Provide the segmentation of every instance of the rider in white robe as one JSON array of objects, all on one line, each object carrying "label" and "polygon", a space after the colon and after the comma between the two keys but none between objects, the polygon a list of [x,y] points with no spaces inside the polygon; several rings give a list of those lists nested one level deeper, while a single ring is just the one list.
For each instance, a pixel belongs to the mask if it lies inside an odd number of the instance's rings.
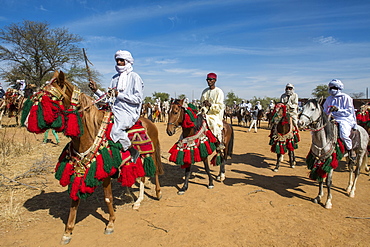
[{"label": "rider in white robe", "polygon": [[[323,106],[324,110],[327,114],[331,113],[333,117],[339,125],[339,133],[340,137],[343,141],[348,151],[352,151],[352,142],[350,138],[351,129],[357,129],[357,125],[356,121],[355,110],[353,103],[353,99],[348,95],[342,92],[344,86],[342,82],[337,79],[333,79],[329,84],[329,90],[330,96],[328,96]],[[354,152],[352,152],[350,157],[354,157],[356,156]]]},{"label": "rider in white robe", "polygon": [[209,73],[207,76],[207,80],[209,87],[203,90],[200,101],[203,105],[201,111],[205,112],[206,119],[208,126],[212,132],[217,138],[220,142],[219,149],[223,149],[225,147],[223,141],[222,135],[223,125],[223,116],[225,108],[224,101],[224,95],[223,91],[219,88],[214,85],[217,79],[217,75],[214,73]]},{"label": "rider in white robe", "polygon": [[[111,81],[109,89],[114,91],[113,98],[110,102],[113,114],[114,114],[114,124],[113,124],[110,136],[114,142],[121,142],[124,151],[131,147],[131,142],[126,131],[134,125],[138,121],[143,100],[143,82],[140,76],[133,71],[132,65],[134,61],[130,52],[120,50],[115,53],[115,59],[117,62],[116,69],[118,73],[114,75]],[[94,93],[100,97],[105,93],[98,89]],[[123,60],[125,65],[119,65],[119,60]]]},{"label": "rider in white robe", "polygon": [[297,127],[299,126],[297,125],[298,119],[298,98],[299,100],[297,93],[294,92],[294,85],[290,83],[286,84],[285,93],[282,94],[279,101],[287,106],[287,110],[290,114],[291,119],[292,117],[293,124]]}]

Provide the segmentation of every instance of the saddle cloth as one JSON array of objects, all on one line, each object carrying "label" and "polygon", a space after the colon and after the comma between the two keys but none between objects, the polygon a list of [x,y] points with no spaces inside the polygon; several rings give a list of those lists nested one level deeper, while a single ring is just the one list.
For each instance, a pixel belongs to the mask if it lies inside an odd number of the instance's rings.
[{"label": "saddle cloth", "polygon": [[352,142],[352,147],[353,149],[357,149],[360,145],[361,142],[360,137],[360,133],[359,131],[355,129],[351,129],[351,133],[350,136],[349,136]]}]

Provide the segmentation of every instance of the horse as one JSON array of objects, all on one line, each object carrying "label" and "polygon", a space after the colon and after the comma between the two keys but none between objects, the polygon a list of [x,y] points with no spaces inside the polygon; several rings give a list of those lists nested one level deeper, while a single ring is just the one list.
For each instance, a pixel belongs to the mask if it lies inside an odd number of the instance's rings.
[{"label": "horse", "polygon": [[[183,168],[185,168],[185,180],[182,188],[178,190],[178,195],[183,195],[188,188],[188,184],[191,173],[191,166],[196,162],[203,162],[209,180],[208,189],[212,189],[214,187],[213,178],[211,174],[208,160],[208,156],[212,154],[215,149],[216,138],[208,128],[205,120],[201,115],[197,115],[197,112],[191,104],[188,105],[184,104],[184,100],[175,99],[170,106],[166,131],[169,136],[171,136],[175,134],[177,128],[181,126],[182,130],[181,139],[173,146],[169,152],[171,153],[169,160],[178,164]],[[224,151],[217,150],[216,155],[212,158],[211,163],[215,165],[220,165],[220,170],[216,179],[221,182],[225,180],[225,165],[227,158],[232,156],[234,140],[234,134],[232,126],[225,121],[223,121],[223,132],[225,147]]]},{"label": "horse", "polygon": [[224,120],[227,121],[227,118],[230,118],[230,122],[232,126],[232,124],[234,115],[235,116],[236,116],[234,108],[233,110],[232,107],[228,106],[226,106],[224,112]]},{"label": "horse", "polygon": [[269,137],[270,137],[269,145],[271,145],[271,151],[277,154],[277,161],[275,167],[272,171],[276,172],[279,170],[280,164],[283,159],[283,155],[288,151],[290,168],[294,168],[296,164],[294,150],[298,148],[298,142],[300,141],[299,132],[296,126],[294,126],[292,119],[287,111],[286,106],[282,103],[276,104],[273,112],[272,125]]},{"label": "horse", "polygon": [[272,127],[272,117],[274,116],[273,111],[274,110],[269,110],[267,114],[266,113],[266,117],[268,122],[268,129],[271,129]]},{"label": "horse", "polygon": [[16,126],[19,126],[19,117],[22,110],[24,101],[25,101],[24,97],[20,94],[18,90],[16,89],[9,88],[5,94],[4,96],[5,100],[5,104],[6,106],[4,110],[4,114],[6,114],[7,113],[9,118],[14,117],[15,117]]},{"label": "horse", "polygon": [[264,110],[262,109],[258,111],[257,118],[257,128],[261,128],[261,120],[263,120],[265,116]]},{"label": "horse", "polygon": [[[318,100],[314,99],[309,99],[303,107],[302,112],[299,118],[298,124],[300,128],[308,128],[312,134],[312,143],[309,154],[307,155],[306,162],[307,166],[311,170],[310,174],[310,178],[319,182],[319,192],[316,198],[314,198],[312,202],[319,203],[324,194],[323,187],[324,180],[326,177],[326,184],[328,193],[325,208],[329,209],[332,208],[332,199],[331,190],[333,171],[338,165],[339,160],[343,157],[345,150],[344,146],[339,137],[339,130],[338,126],[324,111],[321,105],[322,97]],[[348,185],[346,190],[350,197],[354,197],[356,188],[356,183],[359,176],[362,165],[365,165],[367,161],[366,149],[369,141],[369,137],[365,130],[361,126],[357,126],[358,128],[359,139],[353,142],[354,146],[353,147],[357,155],[357,158],[355,162],[348,159],[350,172]],[[353,173],[356,175],[353,181]],[[354,168],[356,165],[356,171]]]},{"label": "horse", "polygon": [[236,110],[235,114],[238,120],[238,124],[239,126],[243,126],[243,123],[245,123],[245,127],[247,127],[249,121],[250,123],[251,119],[251,115],[249,111],[248,111],[246,107],[239,107]]},{"label": "horse", "polygon": [[162,117],[161,108],[157,105],[159,104],[155,104],[154,106],[153,113],[153,122],[162,122]]},{"label": "horse", "polygon": [[[142,172],[146,161],[152,161],[155,179],[157,199],[161,199],[161,191],[158,177],[163,171],[160,154],[160,147],[157,128],[150,120],[141,117],[140,130],[144,127],[154,148],[154,152],[144,153],[144,166],[140,158],[135,163],[131,161],[131,157],[128,151],[123,152],[119,143],[110,142],[107,132],[111,126],[112,113],[108,111],[101,111],[95,106],[92,98],[80,92],[78,88],[66,80],[63,72],[56,71],[51,80],[50,84],[46,85],[40,93],[32,97],[33,101],[27,119],[27,129],[32,132],[41,133],[46,130],[41,128],[43,122],[39,120],[40,116],[34,113],[42,109],[44,117],[44,122],[53,122],[47,128],[53,128],[59,131],[58,127],[65,123],[64,134],[72,139],[64,149],[57,164],[55,176],[62,186],[69,185],[70,196],[72,200],[68,219],[62,239],[60,244],[68,244],[71,240],[73,230],[75,226],[75,221],[80,198],[84,198],[93,193],[96,187],[101,184],[103,185],[105,200],[109,213],[109,221],[105,229],[105,234],[111,234],[114,230],[114,222],[116,218],[114,211],[111,178],[120,175],[118,180],[124,186],[131,186],[136,180],[140,179],[140,190],[138,199],[134,204],[134,209],[137,209],[144,195],[144,183],[146,170]],[[143,142],[141,132],[133,132],[135,136]],[[56,120],[46,119],[55,113]],[[143,157],[144,148],[140,145],[140,153]],[[134,144],[134,139],[132,139],[133,146],[137,148]]]}]

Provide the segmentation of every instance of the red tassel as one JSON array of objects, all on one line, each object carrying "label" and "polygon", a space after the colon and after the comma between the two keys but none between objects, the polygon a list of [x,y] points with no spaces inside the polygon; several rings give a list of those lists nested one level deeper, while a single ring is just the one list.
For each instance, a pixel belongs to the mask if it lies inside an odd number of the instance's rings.
[{"label": "red tassel", "polygon": [[284,145],[283,147],[282,143],[279,143],[280,147],[280,152],[281,154],[285,154]]},{"label": "red tassel", "polygon": [[145,176],[145,172],[143,164],[141,159],[139,158],[138,157],[136,164],[135,162],[136,170],[136,177],[143,177]]},{"label": "red tassel", "polygon": [[331,164],[330,164],[333,169],[336,169],[338,167],[338,163],[337,154],[334,152],[333,151],[332,158]]},{"label": "red tassel", "polygon": [[183,128],[191,128],[195,126],[195,125],[191,120],[190,116],[187,114],[185,114],[184,119],[182,125]]},{"label": "red tassel", "polygon": [[339,137],[337,140],[337,141],[341,152],[344,153],[345,152],[345,148],[343,143]]},{"label": "red tassel", "polygon": [[120,176],[118,179],[118,183],[119,181],[123,187],[124,186],[130,187],[135,183],[135,179],[136,179],[133,175],[133,167],[130,165],[124,165],[121,167]]},{"label": "red tassel", "polygon": [[101,154],[100,154],[96,156],[96,171],[95,178],[99,179],[97,180],[102,180],[107,177],[108,177],[108,173],[106,171],[105,173],[104,166],[104,162]]},{"label": "red tassel", "polygon": [[205,141],[204,143],[206,147],[207,151],[209,155],[213,153],[213,150],[212,150],[208,141]]},{"label": "red tassel", "polygon": [[[50,125],[56,118],[55,110],[56,110],[52,103],[51,99],[48,96],[44,95],[43,97],[42,95],[41,105],[42,105],[44,121],[46,122],[46,124]],[[54,107],[54,112],[53,110]]]},{"label": "red tassel", "polygon": [[287,140],[286,145],[288,150],[290,151],[294,151],[294,148],[291,140]]},{"label": "red tassel", "polygon": [[70,198],[75,201],[79,199],[78,195],[77,194],[80,188],[80,184],[81,184],[82,177],[80,177],[76,176],[74,179],[71,189],[70,194]]},{"label": "red tassel", "polygon": [[191,151],[189,149],[185,149],[184,152],[184,160],[183,158],[184,164],[191,164]]},{"label": "red tassel", "polygon": [[66,165],[61,177],[60,182],[59,180],[60,185],[64,187],[65,186],[69,185],[70,183],[70,178],[73,173],[73,168],[74,168],[72,163],[68,162],[67,164],[66,162]]},{"label": "red tassel", "polygon": [[66,116],[67,120],[66,126],[64,132],[65,135],[69,137],[75,137],[79,136],[80,132],[80,126],[79,128],[78,118],[75,112],[71,109],[69,109]]},{"label": "red tassel", "polygon": [[169,158],[169,161],[173,162],[177,162],[176,161],[178,154],[179,150],[176,148],[174,149],[173,150]]},{"label": "red tassel", "polygon": [[217,139],[216,138],[210,130],[207,130],[206,133],[207,138],[208,136],[209,142],[213,143],[217,142]]},{"label": "red tassel", "polygon": [[38,105],[34,104],[31,108],[28,118],[27,130],[30,132],[38,134],[45,132],[46,131],[38,127],[38,117],[37,115]]},{"label": "red tassel", "polygon": [[81,193],[90,193],[90,194],[94,192],[96,188],[96,186],[92,187],[87,186],[85,182],[86,177],[88,173],[88,170],[86,170],[85,174],[82,180],[81,179],[80,189]]},{"label": "red tassel", "polygon": [[55,172],[57,171],[60,165],[60,164],[64,159],[67,155],[68,151],[67,153],[67,149],[64,149],[62,153],[60,155],[58,159],[58,163],[57,163],[55,168]]},{"label": "red tassel", "polygon": [[202,161],[200,154],[200,151],[198,147],[194,147],[194,162],[198,162]]},{"label": "red tassel", "polygon": [[110,134],[113,126],[113,123],[109,123],[106,130],[105,134],[106,134],[107,139],[112,141]]}]

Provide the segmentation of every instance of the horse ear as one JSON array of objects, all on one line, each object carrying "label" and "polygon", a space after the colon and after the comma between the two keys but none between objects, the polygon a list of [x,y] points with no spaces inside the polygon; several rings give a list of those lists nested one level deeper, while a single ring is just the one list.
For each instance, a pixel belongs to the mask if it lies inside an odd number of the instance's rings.
[{"label": "horse ear", "polygon": [[58,86],[63,87],[63,86],[65,79],[65,75],[61,70],[60,73],[59,73],[57,82]]},{"label": "horse ear", "polygon": [[323,96],[321,96],[318,100],[319,105],[321,105],[323,101]]}]

